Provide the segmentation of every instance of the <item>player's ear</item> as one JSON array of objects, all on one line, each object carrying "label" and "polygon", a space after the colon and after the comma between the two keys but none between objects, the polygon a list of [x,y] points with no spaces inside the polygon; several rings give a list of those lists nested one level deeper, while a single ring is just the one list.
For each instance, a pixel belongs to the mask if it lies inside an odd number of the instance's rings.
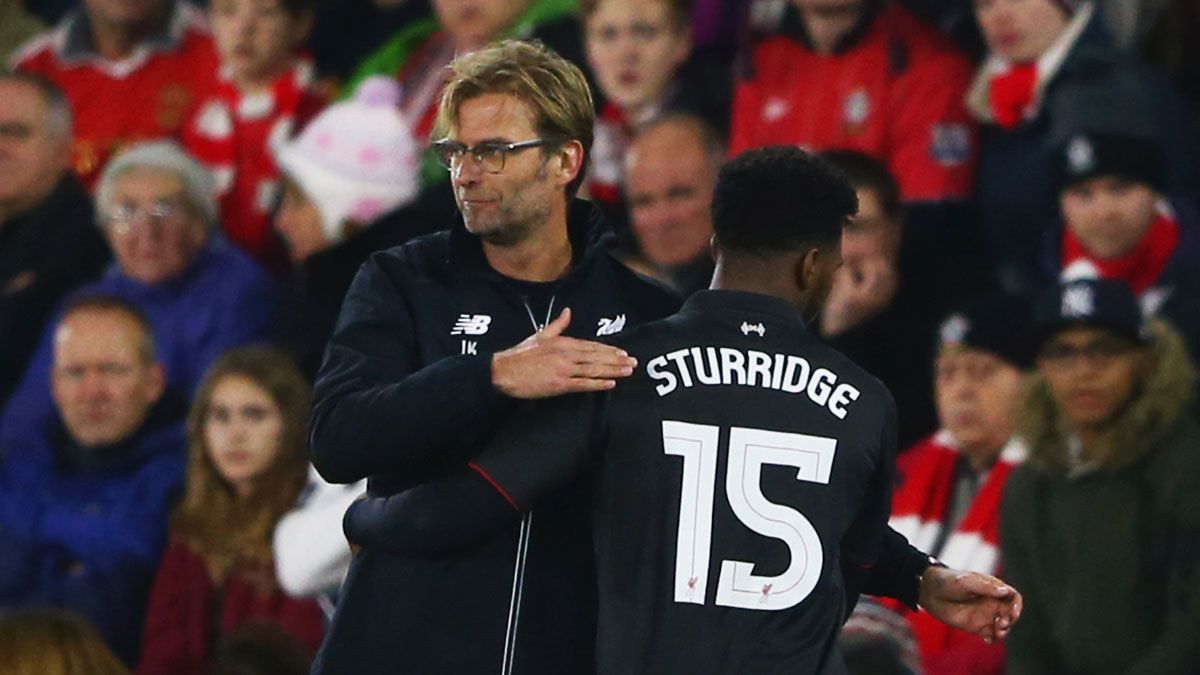
[{"label": "player's ear", "polygon": [[793,270],[794,281],[798,290],[805,292],[819,285],[818,280],[820,273],[819,266],[821,253],[818,248],[814,247],[806,250],[803,254],[798,256],[794,259]]}]

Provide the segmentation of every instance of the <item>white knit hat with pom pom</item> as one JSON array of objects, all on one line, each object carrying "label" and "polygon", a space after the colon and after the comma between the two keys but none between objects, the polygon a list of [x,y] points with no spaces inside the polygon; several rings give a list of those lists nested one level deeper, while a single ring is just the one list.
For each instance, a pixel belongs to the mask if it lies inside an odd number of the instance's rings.
[{"label": "white knit hat with pom pom", "polygon": [[363,80],[352,99],[329,107],[307,125],[300,135],[293,140],[272,143],[279,169],[294,181],[321,213],[323,230],[331,243],[343,240],[346,221],[369,223],[383,213],[412,201],[419,188],[419,148],[413,137],[410,126],[398,110],[399,86],[392,78],[378,76]]}]

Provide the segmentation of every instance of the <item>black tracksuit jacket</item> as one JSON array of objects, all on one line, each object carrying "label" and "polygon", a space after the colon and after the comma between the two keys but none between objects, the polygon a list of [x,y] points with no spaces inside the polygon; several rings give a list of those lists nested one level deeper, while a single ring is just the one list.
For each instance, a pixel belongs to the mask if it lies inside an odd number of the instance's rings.
[{"label": "black tracksuit jacket", "polygon": [[[552,307],[529,306],[519,284],[503,277],[488,266],[480,242],[458,222],[453,228],[371,256],[351,285],[317,381],[310,439],[315,467],[333,483],[369,478],[372,495],[391,495],[462,468],[482,448],[492,429],[511,412],[513,401],[497,392],[491,381],[490,356],[525,339],[550,315],[570,306],[573,318],[565,334],[585,340],[670,315],[681,302],[671,291],[628,270],[608,252],[609,231],[587,202],[575,201],[569,210],[568,227],[575,256],[571,271],[554,286]],[[595,587],[585,489],[573,486],[487,542],[430,556],[402,555],[368,547],[354,560],[331,628],[314,673],[480,673],[585,672],[592,667],[595,613]]]},{"label": "black tracksuit jacket", "polygon": [[[354,561],[313,673],[594,673],[596,589],[587,485],[580,481],[539,502],[533,510],[480,543],[460,530],[484,512],[503,513],[511,508],[500,492],[470,483],[449,495],[458,512],[450,512],[445,501],[408,488],[460,474],[516,405],[491,384],[490,355],[525,339],[540,321],[567,306],[573,311],[567,335],[589,340],[672,314],[680,305],[674,293],[626,269],[607,251],[611,238],[597,211],[579,200],[571,206],[568,227],[576,257],[570,273],[555,286],[550,312],[530,307],[517,284],[490,269],[479,242],[461,226],[373,255],[352,284],[317,382],[310,439],[315,467],[331,482],[351,482],[369,476],[371,496],[401,495],[389,508],[405,514],[405,539],[421,542],[420,550],[368,545]],[[850,607],[860,591],[916,603],[916,579],[928,559],[893,532],[888,532],[879,564],[849,582]]]}]

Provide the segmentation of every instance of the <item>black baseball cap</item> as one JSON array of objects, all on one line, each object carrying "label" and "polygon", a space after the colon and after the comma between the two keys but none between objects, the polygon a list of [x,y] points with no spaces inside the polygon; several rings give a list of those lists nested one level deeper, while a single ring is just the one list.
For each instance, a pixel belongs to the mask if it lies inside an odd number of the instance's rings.
[{"label": "black baseball cap", "polygon": [[1034,318],[1031,345],[1035,350],[1040,348],[1049,338],[1065,328],[1078,325],[1103,328],[1122,335],[1140,344],[1146,344],[1148,340],[1146,321],[1137,299],[1129,288],[1122,282],[1111,280],[1083,279],[1063,283],[1036,298],[1034,306]]}]

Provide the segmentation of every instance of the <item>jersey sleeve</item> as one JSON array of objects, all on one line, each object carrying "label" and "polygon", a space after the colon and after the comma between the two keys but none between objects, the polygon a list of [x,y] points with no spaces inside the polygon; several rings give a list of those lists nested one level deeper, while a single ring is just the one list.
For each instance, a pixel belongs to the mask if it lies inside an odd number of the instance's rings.
[{"label": "jersey sleeve", "polygon": [[577,394],[524,403],[467,468],[440,479],[429,481],[392,496],[367,498],[356,502],[349,508],[344,523],[347,539],[356,544],[398,552],[438,553],[464,547],[494,534],[515,521],[518,515],[532,508],[540,498],[565,485],[590,468],[601,431],[600,422],[607,405],[605,395]]},{"label": "jersey sleeve", "polygon": [[878,453],[876,467],[856,517],[847,531],[841,546],[841,554],[845,564],[873,566],[879,558],[891,509],[897,440],[897,416],[895,404],[891,396],[887,395],[886,409],[878,441]]}]

